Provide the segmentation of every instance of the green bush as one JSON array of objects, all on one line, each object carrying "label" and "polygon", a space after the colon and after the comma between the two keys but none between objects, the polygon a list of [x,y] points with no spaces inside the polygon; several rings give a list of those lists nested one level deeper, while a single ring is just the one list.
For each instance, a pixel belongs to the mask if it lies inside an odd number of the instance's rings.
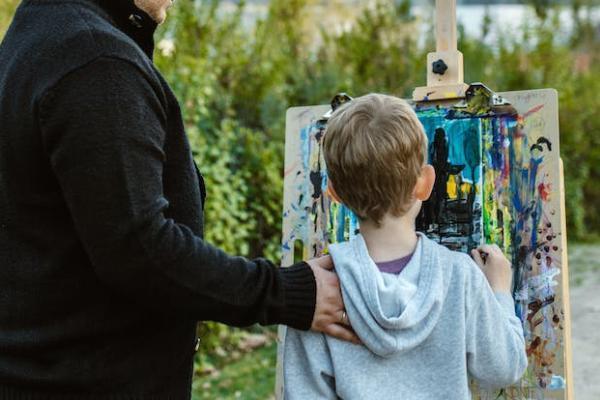
[{"label": "green bush", "polygon": [[20,0],[3,0],[0,4],[0,41],[4,36],[5,32],[10,22],[18,4]]}]

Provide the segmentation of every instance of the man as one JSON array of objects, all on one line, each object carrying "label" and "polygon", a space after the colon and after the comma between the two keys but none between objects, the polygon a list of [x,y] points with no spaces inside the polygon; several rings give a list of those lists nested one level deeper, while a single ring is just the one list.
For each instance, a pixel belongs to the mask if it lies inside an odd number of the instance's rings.
[{"label": "man", "polygon": [[193,355],[197,345],[195,330],[197,320],[213,320],[236,326],[279,323],[302,329],[311,329],[356,342],[346,320],[337,279],[327,257],[280,270],[264,259],[248,260],[226,254],[202,240],[205,185],[193,162],[176,98],[152,63],[154,29],[165,18],[168,0],[23,0],[0,47],[0,398],[5,399],[106,399],[189,398]]}]

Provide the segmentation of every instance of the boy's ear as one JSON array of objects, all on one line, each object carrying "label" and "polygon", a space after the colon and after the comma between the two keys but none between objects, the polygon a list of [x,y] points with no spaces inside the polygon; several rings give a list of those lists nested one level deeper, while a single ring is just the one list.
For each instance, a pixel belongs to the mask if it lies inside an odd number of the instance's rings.
[{"label": "boy's ear", "polygon": [[415,187],[414,194],[417,199],[423,201],[427,200],[430,196],[435,182],[435,169],[430,165],[425,165],[422,169],[421,174],[418,179]]},{"label": "boy's ear", "polygon": [[328,179],[327,188],[327,192],[329,196],[330,197],[336,202],[341,204],[339,197],[336,192],[330,179]]}]

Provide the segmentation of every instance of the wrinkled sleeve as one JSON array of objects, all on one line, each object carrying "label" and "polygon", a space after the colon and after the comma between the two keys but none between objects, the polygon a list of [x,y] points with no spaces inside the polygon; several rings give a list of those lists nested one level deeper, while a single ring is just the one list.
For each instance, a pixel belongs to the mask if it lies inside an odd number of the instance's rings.
[{"label": "wrinkled sleeve", "polygon": [[473,292],[477,294],[471,299],[472,305],[471,310],[467,317],[467,363],[469,373],[485,387],[492,388],[497,388],[509,386],[520,380],[528,365],[522,324],[515,314],[515,309],[512,297],[507,293],[494,293],[481,272],[476,265],[477,271],[478,288]]},{"label": "wrinkled sleeve", "polygon": [[229,255],[195,235],[189,227],[164,216],[169,204],[163,193],[163,170],[165,159],[166,112],[159,89],[153,86],[152,79],[128,61],[112,58],[100,58],[66,75],[39,99],[39,119],[44,147],[72,218],[74,227],[98,277],[110,287],[146,307],[155,307],[198,320],[212,320],[240,326],[256,323],[267,324],[281,323],[303,329],[310,328],[315,306],[316,287],[311,268],[302,263],[285,269],[278,269],[269,261],[262,259],[250,260]]},{"label": "wrinkled sleeve", "polygon": [[288,328],[285,336],[283,365],[284,381],[284,400],[324,399],[338,399],[335,387],[335,382],[332,363],[329,351],[324,335],[316,332],[302,332]]}]

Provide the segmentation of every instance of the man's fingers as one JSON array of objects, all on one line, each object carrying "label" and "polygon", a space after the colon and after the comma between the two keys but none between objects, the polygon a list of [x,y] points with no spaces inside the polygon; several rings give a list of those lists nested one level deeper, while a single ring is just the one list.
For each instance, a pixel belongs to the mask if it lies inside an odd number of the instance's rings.
[{"label": "man's fingers", "polygon": [[324,333],[330,336],[343,340],[357,344],[360,344],[361,342],[357,335],[350,329],[341,325],[337,324],[330,324],[325,328]]},{"label": "man's fingers", "polygon": [[344,325],[348,327],[352,326],[351,325],[346,312],[344,311],[340,311],[338,312],[339,318],[339,324]]},{"label": "man's fingers", "polygon": [[327,255],[328,256],[323,256],[316,259],[315,259],[319,267],[329,270],[333,270],[334,266],[333,260],[331,256]]},{"label": "man's fingers", "polygon": [[333,261],[331,257],[332,256],[326,255],[328,256],[323,256],[318,258],[314,258],[306,261],[306,262],[313,270],[313,271],[317,268],[319,268],[327,270],[332,270],[334,267]]},{"label": "man's fingers", "polygon": [[313,322],[311,328],[337,338],[354,343],[360,343],[358,338],[350,326],[350,322],[344,309],[343,299],[341,293],[339,279],[333,270],[333,261],[330,256],[326,256],[307,261],[313,271],[317,284],[317,302]]},{"label": "man's fingers", "polygon": [[339,279],[337,275],[334,271],[326,270],[319,267],[315,267],[314,271],[316,277],[318,274],[318,279],[320,279],[323,284],[328,286],[330,290],[327,294],[327,297],[326,297],[330,307],[337,309],[343,309],[343,303],[341,295]]}]

